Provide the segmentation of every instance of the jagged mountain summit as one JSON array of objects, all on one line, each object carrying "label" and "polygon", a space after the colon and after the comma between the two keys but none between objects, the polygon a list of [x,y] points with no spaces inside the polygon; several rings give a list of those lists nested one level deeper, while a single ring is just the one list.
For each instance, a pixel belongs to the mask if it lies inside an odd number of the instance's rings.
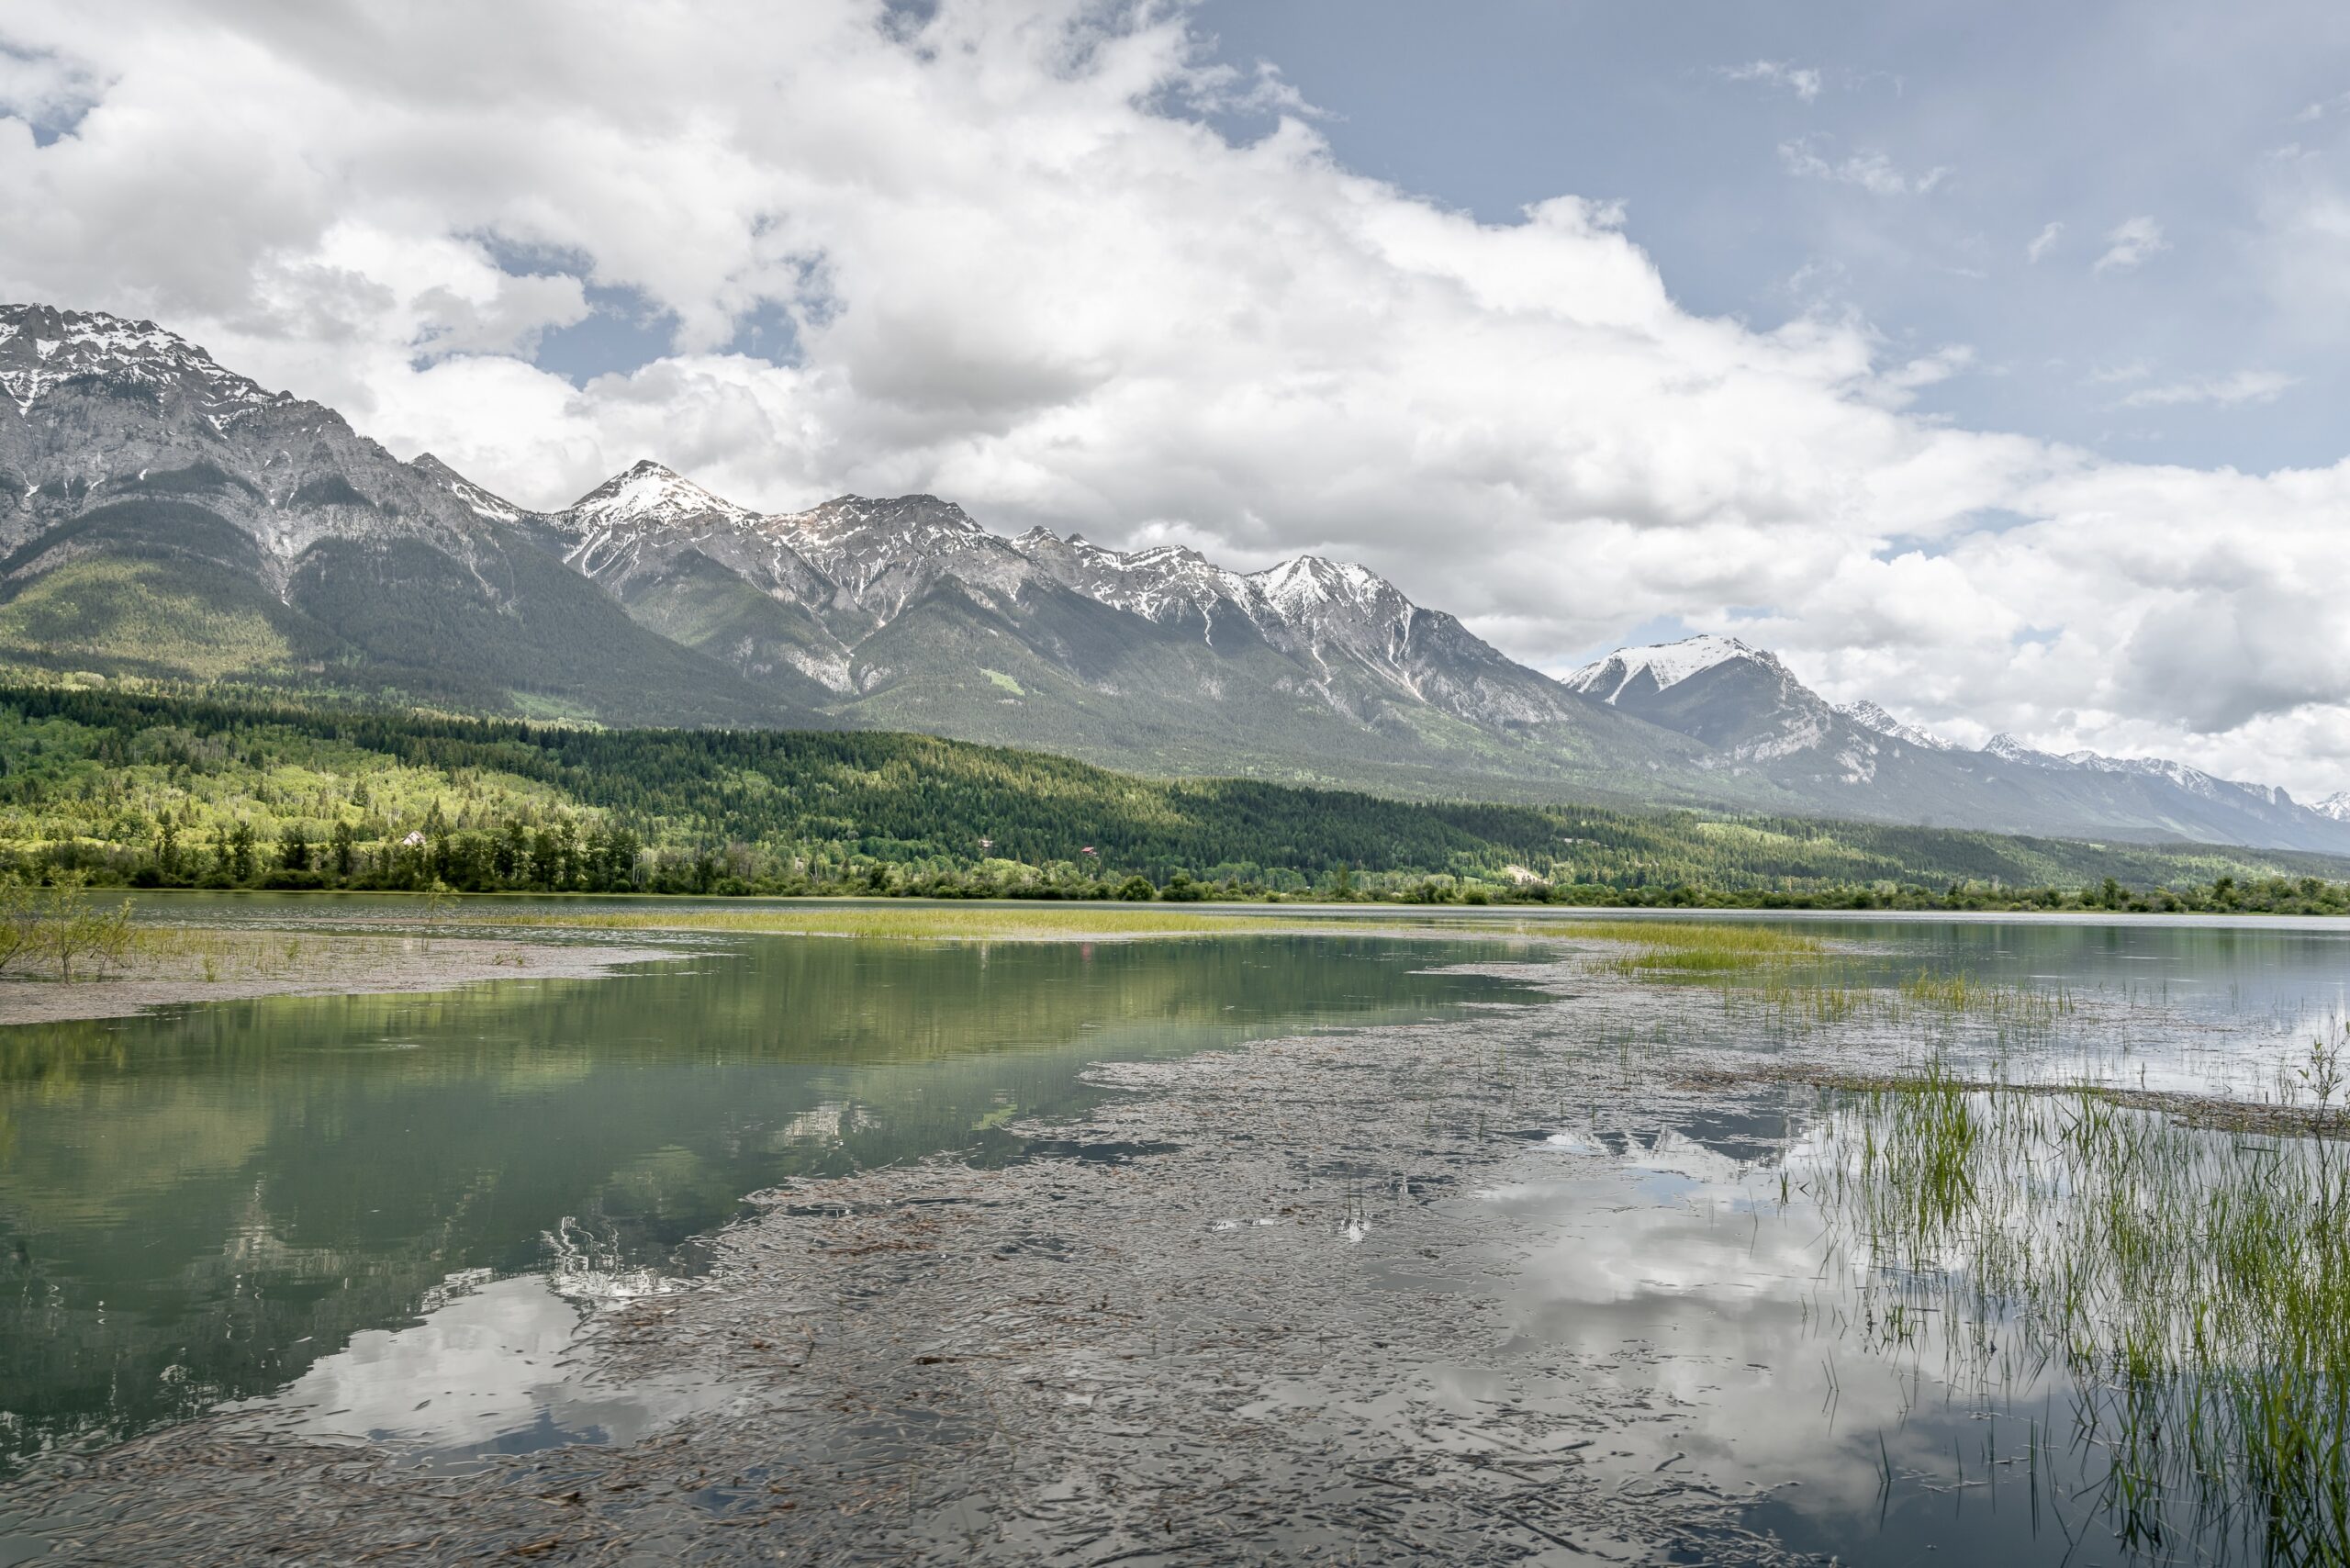
[{"label": "jagged mountain summit", "polygon": [[49,393],[85,378],[192,403],[207,420],[228,423],[294,400],[288,393],[269,394],[247,378],[224,369],[205,351],[149,322],[39,306],[0,307],[0,386],[24,416]]},{"label": "jagged mountain summit", "polygon": [[617,723],[885,726],[1042,749],[1157,774],[1240,774],[1452,798],[1607,800],[2115,836],[2350,850],[2350,796],[2311,811],[2282,793],[2165,764],[2031,753],[2011,742],[1960,752],[1873,704],[1829,705],[1767,651],[1725,636],[1621,651],[1561,681],[1521,665],[1362,566],[1310,554],[1242,573],[1180,547],[1120,551],[1038,529],[1011,539],[937,496],[841,497],[800,511],[768,513],[733,502],[652,461],[640,462],[555,512],[517,506],[427,454],[405,464],[323,406],[261,386],[155,324],[21,304],[0,308],[0,655],[17,666],[352,691],[488,711]]},{"label": "jagged mountain summit", "polygon": [[1953,744],[1919,726],[1906,722],[1874,701],[1866,699],[1841,706],[1840,711],[1863,726],[1877,734],[1890,736],[1927,749],[1943,751],[1957,749]]},{"label": "jagged mountain summit", "polygon": [[54,667],[195,678],[329,683],[464,703],[627,720],[763,722],[811,718],[720,666],[649,633],[534,542],[525,516],[431,459],[405,464],[323,406],[261,387],[154,323],[17,304],[0,312],[0,646],[16,659]]},{"label": "jagged mountain summit", "polygon": [[1728,664],[1744,663],[1774,669],[1780,667],[1774,655],[1733,637],[1703,633],[1671,643],[1623,648],[1572,673],[1562,681],[1569,688],[1615,705],[1628,694],[1637,704],[1688,679]]},{"label": "jagged mountain summit", "polygon": [[2277,787],[2225,780],[2172,761],[2109,758],[2087,751],[2062,756],[2029,748],[2010,735],[1999,734],[1979,751],[1963,750],[1867,701],[1839,709],[1803,685],[1776,656],[1731,637],[1700,636],[1665,644],[1618,651],[1568,676],[1564,684],[1708,744],[1707,766],[1761,778],[1804,800],[1812,812],[2073,835],[2164,838],[2340,851],[2350,848],[2342,830],[2350,817],[2303,807]]},{"label": "jagged mountain summit", "polygon": [[656,465],[641,464],[543,521],[574,566],[610,589],[640,622],[800,700],[824,702],[847,720],[926,729],[1171,771],[1232,770],[1444,791],[1458,762],[1524,790],[1545,778],[1620,793],[1628,767],[1643,768],[1664,798],[1699,800],[1708,789],[1687,741],[1611,713],[1502,655],[1449,615],[1417,605],[1368,568],[1307,555],[1245,575],[1179,548],[1120,552],[1041,530],[1006,539],[939,497],[839,498],[803,511],[764,516],[723,501]]}]

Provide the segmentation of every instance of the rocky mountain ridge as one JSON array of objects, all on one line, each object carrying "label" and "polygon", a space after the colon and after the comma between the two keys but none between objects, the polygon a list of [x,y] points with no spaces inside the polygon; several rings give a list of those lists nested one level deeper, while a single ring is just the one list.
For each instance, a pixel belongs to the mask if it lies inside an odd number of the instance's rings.
[{"label": "rocky mountain ridge", "polygon": [[[1397,759],[1435,769],[1449,753],[1481,751],[1487,765],[1533,779],[1579,764],[1595,783],[1595,755],[1607,749],[1687,777],[1696,749],[1582,700],[1474,637],[1453,617],[1417,605],[1368,568],[1309,554],[1243,574],[1177,547],[1123,552],[1041,530],[1007,539],[936,496],[841,497],[800,512],[759,515],[647,460],[538,521],[576,567],[610,590],[643,623],[791,694],[855,716],[1100,756],[1132,747],[1155,760],[1213,755],[1228,738],[1260,760],[1292,754],[1282,777],[1314,771],[1328,748],[1360,767]],[[960,644],[970,663],[942,662],[940,649]]]},{"label": "rocky mountain ridge", "polygon": [[34,665],[180,678],[330,682],[471,706],[523,704],[646,720],[661,712],[699,722],[769,722],[806,715],[636,625],[618,606],[538,545],[524,510],[506,505],[433,459],[405,464],[325,406],[265,389],[153,323],[35,305],[0,308],[0,649]]},{"label": "rocky mountain ridge", "polygon": [[1356,706],[1334,672],[1343,666],[1471,722],[1565,722],[1584,715],[1546,678],[1508,660],[1448,615],[1416,605],[1386,580],[1359,565],[1304,554],[1254,573],[1235,572],[1179,546],[1120,552],[1037,528],[1013,540],[989,532],[955,504],[924,494],[884,499],[845,496],[801,512],[760,516],[646,459],[545,521],[575,543],[565,558],[592,578],[612,583],[690,549],[755,582],[769,597],[798,603],[827,629],[831,645],[795,665],[839,692],[855,690],[847,655],[856,640],[881,629],[945,580],[1002,612],[1040,585],[1053,584],[1212,648],[1259,642],[1298,665],[1297,676],[1349,711]]},{"label": "rocky mountain ridge", "polygon": [[1829,705],[1766,651],[1721,636],[1622,651],[1559,680],[1521,665],[1362,566],[1307,554],[1247,573],[1169,545],[1124,552],[1040,529],[1009,539],[940,497],[838,498],[798,512],[762,514],[647,460],[554,512],[517,506],[427,454],[405,464],[323,406],[264,389],[154,324],[36,306],[8,306],[0,322],[0,657],[51,668],[368,689],[423,702],[594,722],[903,728],[1066,754],[1156,774],[1233,773],[1432,796],[1634,801],[2122,837],[2212,840],[2350,851],[2350,797],[2320,811],[2175,765],[2031,755],[2011,742],[1960,752],[1873,704]]}]

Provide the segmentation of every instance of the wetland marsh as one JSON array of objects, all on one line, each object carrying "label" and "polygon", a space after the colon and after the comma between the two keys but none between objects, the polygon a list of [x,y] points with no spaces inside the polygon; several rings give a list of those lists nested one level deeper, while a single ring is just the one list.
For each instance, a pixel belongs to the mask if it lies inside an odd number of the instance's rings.
[{"label": "wetland marsh", "polygon": [[834,910],[178,900],[168,917],[267,943],[413,940],[533,946],[546,969],[395,994],[255,995],[0,1031],[0,1400],[7,1448],[0,1561],[236,1561],[266,1549],[325,1562],[387,1549],[426,1562],[518,1551],[532,1560],[1760,1562],[2326,1562],[2344,1560],[2342,1059],[2349,931],[2316,922],[1449,919],[1108,910],[945,915]]}]

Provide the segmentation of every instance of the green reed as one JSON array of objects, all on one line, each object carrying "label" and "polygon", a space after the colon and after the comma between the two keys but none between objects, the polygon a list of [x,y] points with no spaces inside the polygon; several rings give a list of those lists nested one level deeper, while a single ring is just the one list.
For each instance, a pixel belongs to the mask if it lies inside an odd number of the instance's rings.
[{"label": "green reed", "polygon": [[1866,1257],[1864,1317],[1886,1350],[1918,1353],[1921,1322],[1930,1322],[1958,1376],[1985,1387],[2042,1361],[2063,1368],[2080,1390],[2085,1438],[2104,1453],[2101,1500],[2123,1541],[2150,1551],[2199,1537],[2270,1563],[2308,1564],[2350,1562],[2350,1160],[2333,1139],[2227,1136],[2097,1097],[1968,1087],[1937,1059],[1900,1087],[1839,1099],[1821,1126],[1823,1157],[1808,1186],[1835,1220],[1838,1235]]}]

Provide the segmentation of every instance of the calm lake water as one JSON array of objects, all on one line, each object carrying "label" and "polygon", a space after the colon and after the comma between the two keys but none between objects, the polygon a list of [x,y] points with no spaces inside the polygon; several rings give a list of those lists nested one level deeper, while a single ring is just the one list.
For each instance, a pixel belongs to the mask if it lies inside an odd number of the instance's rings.
[{"label": "calm lake water", "polygon": [[[664,936],[695,953],[602,980],[491,982],[430,994],[275,998],[175,1007],[148,1017],[0,1028],[0,1432],[12,1462],[52,1445],[113,1439],[290,1386],[352,1348],[406,1376],[489,1342],[558,1350],[584,1302],[655,1288],[694,1267],[692,1238],[735,1215],[741,1196],[789,1176],[845,1171],[956,1149],[984,1164],[1031,1152],[1000,1126],[1015,1114],[1080,1110],[1088,1062],[1194,1050],[1324,1025],[1425,1019],[1532,993],[1501,980],[1428,972],[1438,965],[1512,957],[1511,945],[1360,937],[923,946],[822,938]],[[654,1414],[600,1410],[554,1423],[518,1360],[467,1415],[362,1409],[359,1430],[410,1431],[453,1447],[511,1448],[618,1431]],[[417,906],[338,900],[339,907],[241,899],[224,913],[237,922],[339,924]],[[437,1316],[439,1346],[386,1336]]]},{"label": "calm lake water", "polygon": [[[656,937],[688,953],[601,980],[501,980],[430,995],[281,999],[186,1005],[139,1019],[0,1028],[0,1463],[116,1439],[242,1401],[278,1401],[322,1431],[410,1441],[437,1463],[573,1440],[622,1440],[722,1390],[580,1391],[555,1366],[581,1315],[599,1300],[668,1288],[696,1267],[694,1238],[736,1215],[742,1195],[774,1182],[955,1151],[980,1164],[1060,1155],[1005,1130],[1013,1116],[1082,1110],[1088,1062],[1194,1051],[1304,1029],[1426,1020],[1543,1000],[1527,985],[1442,967],[1544,956],[1542,945],[1462,935],[1415,939],[1354,935],[1124,943],[915,946],[790,937]],[[1919,1380],[1843,1373],[1818,1321],[1817,1229],[1757,1217],[1795,1121],[1746,1114],[1614,1137],[1604,1169],[1486,1194],[1539,1237],[1508,1290],[1524,1334],[1589,1348],[1671,1338],[1660,1391],[1684,1402],[1683,1458],[1716,1475],[1780,1488],[1755,1522],[1849,1562],[1975,1561],[2064,1561],[2070,1542],[1998,1482],[2003,1424],[2039,1418],[2060,1388],[2020,1387],[1991,1415]],[[1880,983],[1949,971],[2143,1008],[2143,1028],[2050,1031],[2009,1071],[2256,1095],[2350,999],[2350,927],[2317,924],[1805,919],[1803,930],[1868,947],[1855,970]],[[176,917],[330,925],[415,912],[413,902],[177,899],[151,905]]]}]

